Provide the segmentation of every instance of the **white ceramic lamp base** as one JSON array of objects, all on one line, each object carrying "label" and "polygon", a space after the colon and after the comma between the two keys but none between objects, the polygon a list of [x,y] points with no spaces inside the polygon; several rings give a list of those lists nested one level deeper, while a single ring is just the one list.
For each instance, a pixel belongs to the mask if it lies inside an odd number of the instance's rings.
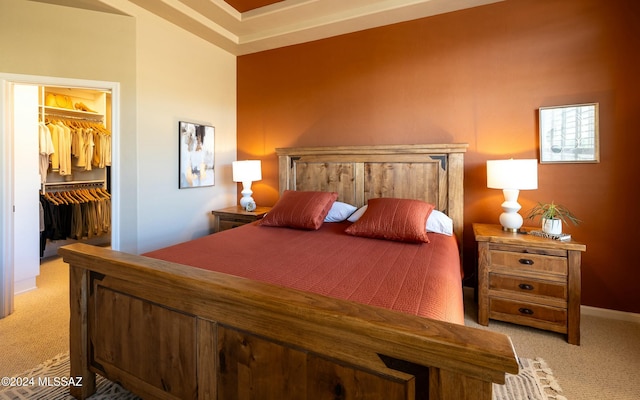
[{"label": "white ceramic lamp base", "polygon": [[240,200],[240,205],[243,209],[247,209],[247,205],[251,203],[254,203],[254,199],[252,197],[252,192],[251,187],[252,181],[247,181],[249,182],[243,182],[243,189],[241,192],[242,196],[243,196]]},{"label": "white ceramic lamp base", "polygon": [[519,193],[519,190],[515,189],[503,189],[505,200],[502,204],[503,212],[499,219],[504,231],[516,232],[523,226],[523,218],[518,212],[521,207],[517,201]]}]

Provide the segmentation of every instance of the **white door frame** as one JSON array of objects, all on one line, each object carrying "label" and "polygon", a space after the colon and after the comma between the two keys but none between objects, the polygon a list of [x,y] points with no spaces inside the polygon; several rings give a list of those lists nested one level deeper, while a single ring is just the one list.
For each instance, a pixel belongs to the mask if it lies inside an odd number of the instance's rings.
[{"label": "white door frame", "polygon": [[53,86],[83,88],[111,91],[112,107],[111,119],[112,123],[112,150],[111,181],[112,192],[111,203],[112,210],[111,233],[111,247],[116,250],[120,250],[120,204],[121,198],[120,181],[120,156],[118,151],[120,142],[120,84],[116,82],[99,81],[29,75],[9,74],[0,73],[0,177],[1,181],[0,190],[0,319],[13,312],[14,283],[14,256],[13,252],[14,244],[14,193],[15,187],[13,161],[13,98],[12,89],[14,84],[29,84],[43,86]]}]

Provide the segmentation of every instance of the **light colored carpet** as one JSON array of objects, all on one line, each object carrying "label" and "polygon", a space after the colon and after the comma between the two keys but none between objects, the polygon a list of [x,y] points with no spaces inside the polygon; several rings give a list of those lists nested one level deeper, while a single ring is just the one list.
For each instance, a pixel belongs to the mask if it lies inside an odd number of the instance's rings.
[{"label": "light colored carpet", "polygon": [[[509,335],[519,356],[532,359],[539,357],[545,360],[552,369],[566,398],[572,400],[610,399],[615,400],[640,400],[640,380],[634,378],[640,367],[640,324],[583,315],[581,329],[581,347],[567,344],[563,335],[492,320],[487,328],[477,325],[477,308],[473,301],[473,291],[465,289],[466,325],[500,332]],[[46,260],[41,267],[41,275],[38,279],[38,290],[16,296],[15,313],[0,320],[0,376],[14,376],[58,355],[69,351],[68,336],[69,311],[68,288],[68,267],[57,258]]]},{"label": "light colored carpet", "polygon": [[477,306],[473,301],[473,290],[465,287],[465,325],[478,328],[500,332],[511,337],[516,353],[520,357],[530,358],[541,357],[551,366],[566,398],[572,400],[592,400],[596,399],[617,400],[640,400],[640,380],[633,378],[640,369],[640,324],[634,322],[615,320],[583,314],[581,318],[581,346],[576,346],[567,343],[564,335],[503,322],[491,320],[488,327],[477,324]]},{"label": "light colored carpet", "polygon": [[58,257],[47,259],[41,263],[40,274],[36,279],[37,290],[17,295],[14,301],[14,313],[0,320],[0,377],[10,376],[29,369],[64,352],[69,352],[69,288],[68,267]]}]

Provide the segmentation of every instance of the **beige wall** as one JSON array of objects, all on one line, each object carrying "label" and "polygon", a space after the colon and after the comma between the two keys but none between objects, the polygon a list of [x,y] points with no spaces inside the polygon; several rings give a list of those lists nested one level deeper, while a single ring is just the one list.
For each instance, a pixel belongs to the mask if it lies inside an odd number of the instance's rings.
[{"label": "beige wall", "polygon": [[[231,182],[229,166],[236,156],[235,87],[235,57],[125,2],[112,1],[112,5],[132,16],[116,15],[26,1],[1,0],[0,6],[0,73],[9,73],[119,82],[121,93],[121,138],[119,148],[115,149],[121,160],[120,178],[121,182],[121,212],[120,216],[122,251],[140,252],[208,233],[210,228],[209,210],[234,204],[236,185]],[[216,186],[185,190],[178,190],[178,134],[177,125],[179,120],[209,123],[216,127]]]},{"label": "beige wall", "polygon": [[[137,168],[134,159],[136,148],[135,126],[136,116],[135,39],[135,21],[129,17],[87,11],[26,1],[10,1],[2,0],[0,7],[0,72],[7,73],[103,81],[120,82],[121,98],[121,143],[120,154],[124,160],[123,167],[133,171]],[[119,214],[124,223],[122,240],[128,250],[137,249],[137,221],[136,214],[137,192],[131,191]],[[124,176],[122,182],[124,187],[135,188],[137,184],[136,173]],[[96,29],[96,27],[109,27],[109,29]],[[64,24],[56,23],[64,20]]]},{"label": "beige wall", "polygon": [[[173,25],[125,1],[119,8],[136,16],[137,96],[137,145],[139,206],[137,212],[140,239],[139,250],[143,252],[210,233],[211,210],[236,204],[236,185],[231,178],[231,162],[236,159],[236,57]],[[215,187],[178,189],[178,121],[189,121],[215,126]],[[111,6],[118,6],[118,1],[110,1]]]}]

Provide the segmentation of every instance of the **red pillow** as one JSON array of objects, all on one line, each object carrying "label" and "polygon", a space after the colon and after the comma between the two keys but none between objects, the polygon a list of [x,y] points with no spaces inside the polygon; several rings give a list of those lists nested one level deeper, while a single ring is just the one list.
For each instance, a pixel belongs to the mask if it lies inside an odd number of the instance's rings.
[{"label": "red pillow", "polygon": [[429,242],[426,230],[426,222],[430,213],[434,209],[434,205],[418,200],[387,198],[369,199],[366,212],[352,225],[345,230],[346,233],[357,236],[391,240],[414,243]]},{"label": "red pillow", "polygon": [[337,193],[331,192],[295,191],[286,190],[270,212],[261,220],[260,224],[265,226],[282,227],[288,227],[301,229],[316,230],[320,228],[331,207],[338,197]]}]

